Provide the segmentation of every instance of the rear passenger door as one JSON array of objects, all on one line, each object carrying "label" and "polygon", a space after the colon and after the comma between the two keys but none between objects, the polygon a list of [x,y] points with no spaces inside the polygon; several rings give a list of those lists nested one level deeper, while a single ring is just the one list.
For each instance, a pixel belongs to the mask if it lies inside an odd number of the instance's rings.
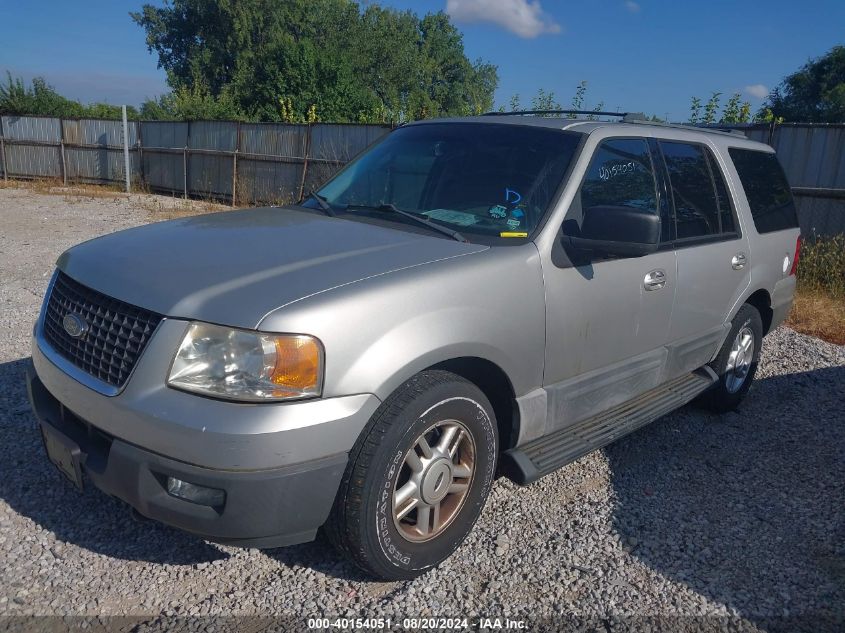
[{"label": "rear passenger door", "polygon": [[750,282],[749,254],[746,241],[742,235],[723,169],[710,147],[696,143],[660,140],[656,143],[662,158],[674,225],[673,241],[677,265],[677,284],[669,335],[668,378],[698,368],[711,360],[723,338],[726,318]]}]

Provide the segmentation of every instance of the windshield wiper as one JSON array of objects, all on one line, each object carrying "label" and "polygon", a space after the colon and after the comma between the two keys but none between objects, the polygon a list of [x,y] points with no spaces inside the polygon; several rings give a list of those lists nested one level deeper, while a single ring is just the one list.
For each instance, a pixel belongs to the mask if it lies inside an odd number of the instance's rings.
[{"label": "windshield wiper", "polygon": [[392,203],[384,203],[377,205],[350,204],[345,207],[346,210],[355,209],[360,209],[392,212],[407,218],[425,227],[453,238],[457,241],[464,242],[469,242],[461,233],[430,221],[419,215],[400,209]]},{"label": "windshield wiper", "polygon": [[310,198],[315,200],[323,211],[328,215],[335,218],[337,214],[328,202],[327,199],[314,191],[311,191],[306,198],[306,199]]}]

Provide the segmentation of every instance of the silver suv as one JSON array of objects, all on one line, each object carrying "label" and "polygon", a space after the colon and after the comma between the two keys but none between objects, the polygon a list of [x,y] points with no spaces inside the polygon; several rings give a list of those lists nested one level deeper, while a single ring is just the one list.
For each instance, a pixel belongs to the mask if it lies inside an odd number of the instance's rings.
[{"label": "silver suv", "polygon": [[735,409],[750,388],[764,336],[783,320],[793,299],[799,232],[789,186],[771,148],[736,134],[624,119],[617,122],[552,117],[499,115],[420,122],[398,128],[299,204],[178,219],[115,233],[74,247],[60,257],[34,331],[29,391],[50,460],[79,488],[86,481],[131,505],[140,514],[217,542],[265,548],[310,541],[322,526],[334,544],[370,574],[385,579],[411,579],[447,558],[471,530],[498,474],[525,485],[695,399],[717,411]]}]

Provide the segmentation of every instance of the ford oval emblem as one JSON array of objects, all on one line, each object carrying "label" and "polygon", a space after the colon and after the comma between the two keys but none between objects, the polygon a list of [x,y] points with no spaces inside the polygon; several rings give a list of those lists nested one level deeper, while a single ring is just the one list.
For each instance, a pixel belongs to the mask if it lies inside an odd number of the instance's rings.
[{"label": "ford oval emblem", "polygon": [[82,317],[74,313],[68,313],[63,319],[63,326],[68,335],[76,339],[82,338],[89,331],[89,325]]}]

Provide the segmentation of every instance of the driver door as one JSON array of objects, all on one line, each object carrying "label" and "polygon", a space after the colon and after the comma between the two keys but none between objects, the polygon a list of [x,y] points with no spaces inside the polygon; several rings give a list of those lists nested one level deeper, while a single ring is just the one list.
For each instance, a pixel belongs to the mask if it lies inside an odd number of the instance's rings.
[{"label": "driver door", "polygon": [[[584,258],[583,254],[568,253],[559,242],[559,251],[544,263],[547,332],[544,383],[549,399],[549,412],[546,433],[557,431],[636,396],[662,383],[667,359],[667,344],[676,285],[676,260],[672,245],[645,256]],[[649,142],[641,138],[613,138],[602,141],[595,151],[583,180],[564,221],[567,233],[577,235],[585,209],[603,206],[625,207],[662,215],[663,240],[668,242],[670,232],[666,197],[659,192]]]}]

